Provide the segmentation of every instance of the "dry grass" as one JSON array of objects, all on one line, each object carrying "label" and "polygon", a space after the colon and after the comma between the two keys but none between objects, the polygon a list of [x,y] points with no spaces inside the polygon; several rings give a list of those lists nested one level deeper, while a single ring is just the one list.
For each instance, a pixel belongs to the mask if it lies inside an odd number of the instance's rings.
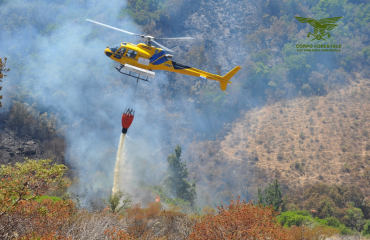
[{"label": "dry grass", "polygon": [[342,236],[338,235],[326,238],[326,240],[369,240],[370,238],[370,237],[365,237],[358,234],[359,235],[347,236]]},{"label": "dry grass", "polygon": [[64,237],[71,240],[78,239],[107,239],[105,232],[108,229],[116,228],[120,230],[125,230],[125,225],[123,220],[120,216],[116,214],[106,213],[91,213],[87,211],[79,211],[76,216],[70,219],[66,225],[62,228],[59,234]]},{"label": "dry grass", "polygon": [[141,208],[140,205],[135,205],[127,211],[125,216],[106,212],[97,212],[93,213],[86,211],[79,211],[75,217],[71,218],[67,224],[59,231],[59,235],[67,239],[108,239],[107,230],[113,230],[119,232],[124,232],[137,239],[155,239],[159,238],[168,239],[186,239],[192,230],[192,226],[194,226],[198,219],[193,219],[191,215],[186,215],[172,209],[165,210],[161,204],[157,203],[150,203],[148,208]]}]

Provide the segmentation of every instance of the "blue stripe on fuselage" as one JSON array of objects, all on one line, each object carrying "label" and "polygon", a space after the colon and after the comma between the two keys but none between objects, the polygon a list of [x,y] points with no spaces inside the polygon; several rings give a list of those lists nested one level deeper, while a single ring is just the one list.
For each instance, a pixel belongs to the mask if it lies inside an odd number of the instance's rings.
[{"label": "blue stripe on fuselage", "polygon": [[165,55],[164,57],[163,55],[163,57],[159,59],[152,63],[154,65],[158,65],[163,63],[167,61],[168,60]]},{"label": "blue stripe on fuselage", "polygon": [[149,62],[155,65],[158,65],[158,63],[152,63],[156,61],[163,56],[164,56],[165,59],[167,58],[163,55],[165,55],[165,52],[163,51],[159,51],[161,52],[156,53],[153,55],[152,56],[149,60],[151,61]]}]

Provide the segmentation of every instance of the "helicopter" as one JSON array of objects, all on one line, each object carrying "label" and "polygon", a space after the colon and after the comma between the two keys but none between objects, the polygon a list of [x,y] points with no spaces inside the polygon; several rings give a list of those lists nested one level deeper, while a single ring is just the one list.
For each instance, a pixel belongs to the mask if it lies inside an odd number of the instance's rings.
[{"label": "helicopter", "polygon": [[[156,73],[152,70],[162,70],[199,77],[202,79],[207,79],[219,81],[221,90],[225,91],[228,83],[233,83],[229,80],[242,68],[238,65],[224,76],[217,75],[176,62],[172,60],[173,55],[172,54],[174,51],[156,42],[155,40],[190,40],[195,38],[189,37],[163,38],[158,38],[147,35],[141,35],[107,25],[90,19],[86,19],[87,21],[106,27],[132,35],[138,36],[146,40],[146,44],[142,43],[136,44],[125,42],[109,47],[104,50],[105,55],[120,64],[119,68],[115,68],[121,73],[133,77],[138,80],[148,81],[148,78],[154,78]],[[130,72],[128,73],[123,72],[122,69]],[[153,46],[152,43],[155,43],[158,47]],[[132,72],[138,74],[138,76],[132,74]],[[141,75],[146,77],[146,78],[139,76]]]}]

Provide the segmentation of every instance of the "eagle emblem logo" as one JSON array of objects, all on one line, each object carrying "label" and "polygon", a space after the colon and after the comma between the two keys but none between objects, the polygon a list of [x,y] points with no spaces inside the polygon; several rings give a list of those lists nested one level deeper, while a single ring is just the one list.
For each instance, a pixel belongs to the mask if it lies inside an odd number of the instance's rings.
[{"label": "eagle emblem logo", "polygon": [[327,40],[323,37],[328,36],[326,37],[330,38],[330,34],[329,31],[333,29],[338,25],[336,24],[335,24],[342,16],[341,17],[337,17],[325,18],[318,20],[318,21],[312,18],[296,17],[295,17],[299,22],[304,23],[308,23],[314,27],[314,33],[309,32],[307,36],[308,37],[313,36],[315,37],[310,40]]}]

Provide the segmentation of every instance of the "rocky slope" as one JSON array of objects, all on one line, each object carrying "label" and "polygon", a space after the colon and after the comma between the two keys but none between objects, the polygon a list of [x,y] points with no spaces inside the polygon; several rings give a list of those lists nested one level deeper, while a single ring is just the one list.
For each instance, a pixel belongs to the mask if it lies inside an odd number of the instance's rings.
[{"label": "rocky slope", "polygon": [[9,163],[22,162],[26,157],[30,159],[52,159],[54,163],[65,164],[64,160],[65,148],[65,143],[62,138],[56,137],[50,140],[41,141],[30,136],[26,136],[20,137],[13,131],[6,128],[0,131],[0,164],[5,164]]},{"label": "rocky slope", "polygon": [[[257,29],[261,23],[258,19],[262,18],[260,6],[253,1],[231,1],[223,0],[209,1],[205,0],[199,1],[191,0],[189,1],[181,1],[180,5],[173,4],[169,9],[171,16],[174,20],[171,27],[172,34],[192,36],[197,39],[191,42],[174,42],[169,41],[165,44],[173,48],[176,52],[174,57],[183,58],[190,49],[195,46],[204,46],[206,59],[212,62],[212,65],[221,65],[223,75],[237,65],[241,65],[245,60],[248,53],[248,49],[246,43],[246,34],[251,33],[253,29]],[[196,59],[185,60],[189,64],[195,65]],[[214,68],[211,68],[212,72],[216,72]]]}]

